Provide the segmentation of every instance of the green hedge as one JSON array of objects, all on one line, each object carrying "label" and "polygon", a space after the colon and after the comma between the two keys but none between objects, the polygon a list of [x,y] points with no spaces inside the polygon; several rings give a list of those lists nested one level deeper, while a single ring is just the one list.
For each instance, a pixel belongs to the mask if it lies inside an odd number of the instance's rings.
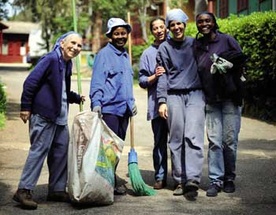
[{"label": "green hedge", "polygon": [[0,81],[0,129],[4,127],[5,123],[6,106],[7,99],[6,98],[6,93],[4,89],[4,85],[1,83],[1,79]]},{"label": "green hedge", "polygon": [[[272,11],[270,12],[259,12],[253,13],[247,16],[239,16],[232,15],[226,19],[218,19],[217,21],[221,32],[229,34],[236,38],[245,53],[249,58],[247,65],[246,80],[246,92],[243,113],[244,115],[272,122],[276,122],[276,13]],[[186,35],[195,37],[197,30],[194,22],[188,22],[186,30]],[[138,48],[133,49],[134,63],[139,61],[138,57],[140,56],[143,50],[143,45]],[[135,68],[136,72],[137,73],[138,68]]]}]

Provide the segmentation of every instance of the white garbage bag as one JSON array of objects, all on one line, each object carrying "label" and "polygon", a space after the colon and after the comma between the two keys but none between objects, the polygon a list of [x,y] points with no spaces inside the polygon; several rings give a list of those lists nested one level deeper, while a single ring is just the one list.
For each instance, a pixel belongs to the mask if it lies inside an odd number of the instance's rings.
[{"label": "white garbage bag", "polygon": [[124,143],[112,130],[110,130],[101,118],[99,118],[98,113],[87,111],[83,111],[76,115],[73,122],[68,153],[68,192],[73,203],[100,205],[106,205],[114,203],[114,169],[120,158],[123,149]]}]

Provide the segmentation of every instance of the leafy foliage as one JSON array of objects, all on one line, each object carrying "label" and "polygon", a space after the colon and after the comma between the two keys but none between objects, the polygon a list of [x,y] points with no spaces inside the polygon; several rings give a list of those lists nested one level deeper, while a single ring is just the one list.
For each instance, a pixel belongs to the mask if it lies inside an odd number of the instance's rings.
[{"label": "leafy foliage", "polygon": [[7,9],[4,8],[4,5],[5,7],[8,3],[8,0],[0,0],[0,20],[4,19],[2,18],[7,18],[8,13]]}]

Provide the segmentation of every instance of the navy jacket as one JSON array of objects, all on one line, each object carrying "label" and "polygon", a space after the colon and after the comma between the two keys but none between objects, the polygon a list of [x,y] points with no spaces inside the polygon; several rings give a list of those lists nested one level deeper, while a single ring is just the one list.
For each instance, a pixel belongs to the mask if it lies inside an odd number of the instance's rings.
[{"label": "navy jacket", "polygon": [[63,80],[62,72],[64,67],[66,67],[66,73],[65,77],[66,85],[67,99],[68,103],[81,103],[81,96],[69,90],[71,86],[72,64],[72,60],[68,61],[65,63],[61,55],[59,49],[48,53],[40,59],[38,63],[33,70],[28,76],[25,81],[23,85],[23,91],[21,97],[21,111],[31,111],[32,114],[38,114],[45,118],[54,121],[59,116],[61,109],[62,87],[62,78]]},{"label": "navy jacket", "polygon": [[[217,32],[215,39],[206,44],[202,38],[197,39],[195,43],[195,54],[197,59],[198,65],[198,70],[202,83],[205,94],[207,104],[212,104],[220,102],[227,100],[232,100],[235,104],[240,106],[242,104],[243,92],[243,84],[241,80],[242,70],[246,59],[242,52],[241,48],[236,40],[230,35],[224,34]],[[228,70],[226,74],[218,74],[220,73],[212,74],[210,72],[210,68],[213,62],[211,61],[210,57],[214,52],[219,56],[233,63],[234,65],[232,69]]]}]

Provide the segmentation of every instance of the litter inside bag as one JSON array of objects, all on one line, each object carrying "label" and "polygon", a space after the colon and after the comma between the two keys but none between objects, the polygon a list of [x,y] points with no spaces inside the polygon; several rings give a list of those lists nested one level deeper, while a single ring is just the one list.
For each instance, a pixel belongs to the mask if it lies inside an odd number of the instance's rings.
[{"label": "litter inside bag", "polygon": [[124,141],[122,140],[111,130],[108,127],[101,118],[99,118],[98,114],[90,111],[83,111],[76,115],[73,122],[68,153],[68,192],[73,203],[100,205],[108,205],[114,203],[114,169],[120,158],[124,145]]}]

